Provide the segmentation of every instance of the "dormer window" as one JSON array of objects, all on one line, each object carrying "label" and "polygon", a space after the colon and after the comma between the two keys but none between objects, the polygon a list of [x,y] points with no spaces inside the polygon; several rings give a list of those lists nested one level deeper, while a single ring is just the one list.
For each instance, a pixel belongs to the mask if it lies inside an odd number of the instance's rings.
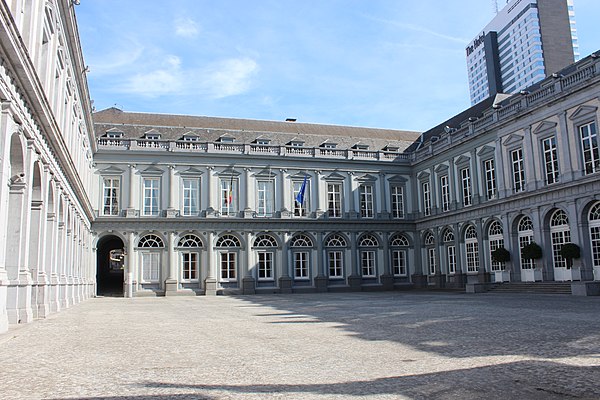
[{"label": "dormer window", "polygon": [[115,131],[111,131],[113,132],[106,132],[106,138],[113,139],[121,139],[123,136],[123,132]]},{"label": "dormer window", "polygon": [[149,133],[145,134],[144,138],[148,140],[159,140],[160,138],[160,134],[154,133]]},{"label": "dormer window", "polygon": [[383,148],[384,151],[394,152],[398,152],[399,151],[399,147],[397,146],[388,145]]},{"label": "dormer window", "polygon": [[336,143],[326,142],[325,142],[321,144],[321,147],[325,149],[335,149],[337,145]]},{"label": "dormer window", "polygon": [[303,147],[305,143],[306,142],[298,140],[295,140],[288,142],[288,145],[294,147]]},{"label": "dormer window", "polygon": [[257,138],[254,142],[255,144],[260,145],[269,145],[271,141],[270,139],[262,138]]},{"label": "dormer window", "polygon": [[189,142],[195,142],[199,140],[198,136],[192,135],[184,135],[183,138],[184,141]]},{"label": "dormer window", "polygon": [[235,139],[234,137],[226,136],[220,136],[217,141],[221,143],[232,143],[236,140]]},{"label": "dormer window", "polygon": [[357,143],[351,148],[359,150],[367,150],[369,149],[369,145],[362,143]]}]

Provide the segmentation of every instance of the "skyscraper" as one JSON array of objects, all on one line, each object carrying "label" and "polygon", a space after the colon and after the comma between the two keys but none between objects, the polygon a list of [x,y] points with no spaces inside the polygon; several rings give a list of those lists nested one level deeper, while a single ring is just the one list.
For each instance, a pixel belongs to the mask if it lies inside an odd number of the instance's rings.
[{"label": "skyscraper", "polygon": [[573,5],[573,0],[509,0],[506,5],[492,20],[466,47],[466,55],[471,103],[475,104],[497,93],[515,93],[537,82],[567,66],[579,57]]}]

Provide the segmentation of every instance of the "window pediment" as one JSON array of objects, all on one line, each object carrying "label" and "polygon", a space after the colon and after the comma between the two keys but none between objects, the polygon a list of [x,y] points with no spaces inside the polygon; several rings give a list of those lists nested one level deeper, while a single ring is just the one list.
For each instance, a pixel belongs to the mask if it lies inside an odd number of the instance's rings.
[{"label": "window pediment", "polygon": [[455,165],[460,166],[464,166],[470,164],[470,157],[464,156],[466,155],[461,155],[461,156],[457,158],[454,162]]},{"label": "window pediment", "polygon": [[417,178],[420,180],[428,180],[430,176],[430,173],[426,171],[421,171],[418,175],[417,173]]},{"label": "window pediment", "polygon": [[389,178],[388,179],[389,182],[392,183],[402,184],[407,182],[408,180],[407,178],[401,175],[395,175]]},{"label": "window pediment", "polygon": [[557,123],[548,121],[544,121],[538,125],[535,129],[533,129],[532,133],[537,135],[538,134],[552,130],[556,130]]},{"label": "window pediment", "polygon": [[503,145],[508,146],[520,144],[522,143],[524,136],[522,135],[514,134],[510,134],[504,139],[503,144]]},{"label": "window pediment", "polygon": [[101,175],[120,175],[124,173],[125,171],[115,166],[111,166],[109,167],[99,171]]},{"label": "window pediment", "polygon": [[575,120],[588,117],[595,117],[598,107],[592,106],[584,105],[579,107],[578,107],[569,118],[571,120]]},{"label": "window pediment", "polygon": [[202,175],[203,173],[203,171],[193,167],[191,167],[186,170],[178,172],[180,176],[188,176],[192,177]]},{"label": "window pediment", "polygon": [[377,177],[370,174],[365,174],[360,177],[356,178],[357,181],[366,182],[373,182],[377,180]]},{"label": "window pediment", "polygon": [[439,174],[448,171],[449,167],[447,164],[440,164],[435,167],[434,171]]},{"label": "window pediment", "polygon": [[484,145],[477,153],[477,155],[482,158],[486,158],[495,154],[495,148],[492,146]]},{"label": "window pediment", "polygon": [[228,176],[226,177],[235,176],[239,176],[240,174],[241,173],[236,171],[232,168],[229,168],[222,171],[217,174],[219,177]]},{"label": "window pediment", "polygon": [[272,170],[267,168],[260,171],[253,175],[256,177],[273,179],[277,176],[276,175]]},{"label": "window pediment", "polygon": [[345,178],[344,176],[337,172],[334,172],[332,173],[325,178],[328,180],[344,180]]},{"label": "window pediment", "polygon": [[157,167],[153,166],[150,166],[140,172],[144,175],[161,175],[165,172],[163,170]]}]

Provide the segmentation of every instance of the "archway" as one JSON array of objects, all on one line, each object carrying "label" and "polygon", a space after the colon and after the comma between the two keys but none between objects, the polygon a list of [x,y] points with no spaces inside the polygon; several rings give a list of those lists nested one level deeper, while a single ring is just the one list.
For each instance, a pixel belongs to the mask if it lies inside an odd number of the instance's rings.
[{"label": "archway", "polygon": [[98,242],[97,247],[97,294],[105,296],[123,296],[124,268],[123,270],[125,256],[124,251],[125,246],[122,239],[114,235],[110,235],[101,238]]}]

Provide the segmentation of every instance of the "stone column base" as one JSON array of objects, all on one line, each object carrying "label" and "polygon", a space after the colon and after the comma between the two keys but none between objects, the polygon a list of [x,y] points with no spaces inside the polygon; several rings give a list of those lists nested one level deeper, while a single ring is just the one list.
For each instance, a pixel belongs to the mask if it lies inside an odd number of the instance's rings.
[{"label": "stone column base", "polygon": [[165,282],[165,296],[171,295],[175,293],[179,290],[179,285],[177,281],[178,280],[171,280],[167,279]]},{"label": "stone column base", "polygon": [[205,295],[209,296],[213,296],[217,295],[217,280],[214,278],[206,278],[205,281]]},{"label": "stone column base", "polygon": [[280,292],[283,293],[292,293],[292,280],[291,278],[286,276],[287,277],[280,277],[279,280],[279,284]]},{"label": "stone column base", "polygon": [[362,277],[357,275],[352,275],[348,277],[348,283],[352,291],[360,291],[361,289],[362,281]]},{"label": "stone column base", "polygon": [[328,280],[329,279],[325,276],[317,276],[314,281],[315,281],[315,285],[317,292],[327,292]]},{"label": "stone column base", "polygon": [[416,274],[412,275],[412,280],[415,286],[415,288],[426,288],[428,283],[427,280],[427,276],[420,274]]},{"label": "stone column base", "polygon": [[244,277],[242,280],[242,294],[247,295],[252,295],[256,293],[256,286],[254,278],[250,277]]},{"label": "stone column base", "polygon": [[384,291],[390,291],[394,289],[394,276],[385,274],[380,276],[380,280]]}]

